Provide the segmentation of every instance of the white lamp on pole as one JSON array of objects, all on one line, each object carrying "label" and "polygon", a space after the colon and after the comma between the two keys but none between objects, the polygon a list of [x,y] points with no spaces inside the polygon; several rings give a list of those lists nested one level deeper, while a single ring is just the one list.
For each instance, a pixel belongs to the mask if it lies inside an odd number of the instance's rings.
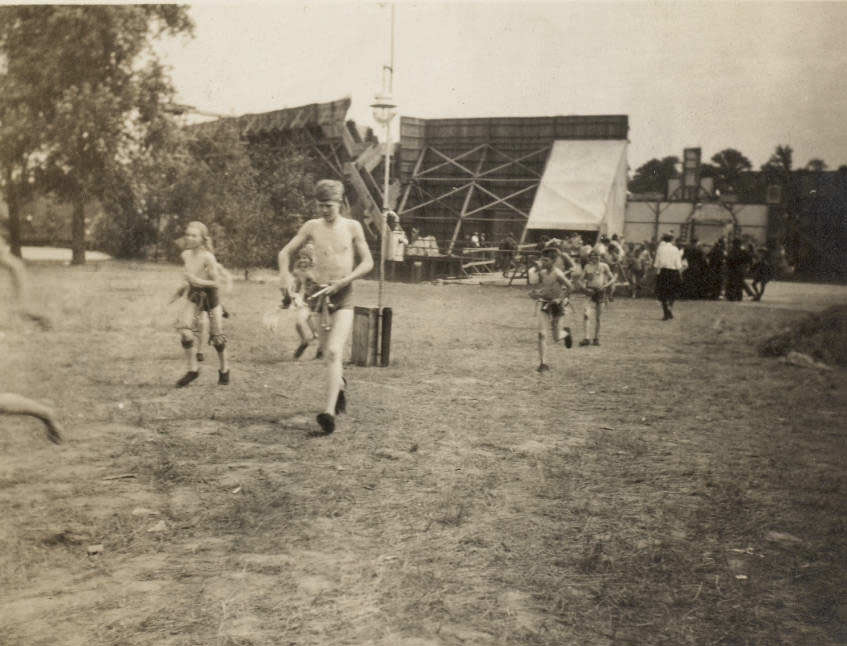
[{"label": "white lamp on pole", "polygon": [[384,284],[385,262],[387,227],[387,219],[386,214],[390,209],[389,189],[390,185],[391,132],[390,125],[397,113],[397,106],[390,94],[386,93],[380,93],[375,96],[374,101],[371,105],[374,118],[377,122],[385,126],[385,153],[384,166],[383,211],[380,224],[380,233],[381,247],[378,297],[378,307],[381,312],[382,306]]}]

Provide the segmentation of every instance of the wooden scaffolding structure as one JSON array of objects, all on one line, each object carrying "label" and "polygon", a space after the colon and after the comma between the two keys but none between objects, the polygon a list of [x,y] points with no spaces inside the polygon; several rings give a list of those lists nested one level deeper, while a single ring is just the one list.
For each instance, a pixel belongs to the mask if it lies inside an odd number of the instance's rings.
[{"label": "wooden scaffolding structure", "polygon": [[434,235],[445,253],[452,254],[461,241],[460,235],[478,231],[493,242],[511,233],[516,239],[521,239],[553,142],[560,139],[627,139],[628,119],[625,115],[607,116],[574,116],[515,118],[440,119],[427,120],[402,116],[400,126],[400,177],[402,188],[398,212],[406,230],[416,228],[423,235]]},{"label": "wooden scaffolding structure", "polygon": [[313,162],[311,170],[319,177],[339,179],[345,184],[345,193],[352,215],[363,222],[366,230],[373,236],[377,235],[375,224],[381,211],[383,185],[374,177],[380,177],[385,147],[374,139],[365,142],[354,123],[345,120],[351,101],[349,97],[330,102],[312,104],[256,114],[249,114],[196,125],[191,127],[209,129],[234,124],[241,137],[248,142],[260,142],[283,151],[292,146],[308,155]]}]

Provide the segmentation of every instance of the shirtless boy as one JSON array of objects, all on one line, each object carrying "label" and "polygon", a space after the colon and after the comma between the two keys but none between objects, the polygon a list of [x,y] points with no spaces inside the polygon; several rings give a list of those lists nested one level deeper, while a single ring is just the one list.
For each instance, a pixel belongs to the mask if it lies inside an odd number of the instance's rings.
[{"label": "shirtless boy", "polygon": [[[589,252],[588,261],[583,268],[580,280],[580,284],[586,295],[583,316],[583,327],[584,337],[579,346],[599,345],[599,337],[601,317],[606,298],[606,290],[614,284],[615,278],[608,265],[600,260],[601,250],[594,248]],[[593,340],[589,340],[589,333],[590,319],[594,319],[594,331]]]},{"label": "shirtless boy", "polygon": [[289,269],[292,255],[306,243],[311,242],[315,250],[314,280],[321,285],[328,285],[322,295],[329,298],[329,327],[324,352],[327,369],[325,409],[316,417],[323,434],[331,434],[335,428],[335,416],[346,409],[346,400],[342,370],[342,356],[345,344],[352,330],[353,316],[353,281],[366,275],[373,267],[373,261],[360,222],[341,216],[344,188],[341,182],[327,179],[318,181],[315,194],[317,217],[306,222],[278,255],[281,288],[284,299],[295,291],[294,279]]},{"label": "shirtless boy", "polygon": [[[529,283],[535,286],[529,293],[537,302],[537,333],[539,360],[538,372],[550,371],[550,366],[545,362],[546,340],[546,332],[549,328],[553,339],[557,344],[560,339],[560,328],[567,304],[568,291],[573,287],[571,283],[560,268],[555,265],[559,251],[553,249],[545,249],[538,266],[533,266],[529,271]],[[566,347],[571,348],[572,339],[569,328],[565,328],[564,343]]]}]

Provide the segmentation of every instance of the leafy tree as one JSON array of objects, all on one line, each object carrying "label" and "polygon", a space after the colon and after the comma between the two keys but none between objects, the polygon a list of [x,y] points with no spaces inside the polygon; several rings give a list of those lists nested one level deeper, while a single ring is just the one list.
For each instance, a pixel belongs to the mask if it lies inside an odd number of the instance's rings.
[{"label": "leafy tree", "polygon": [[681,161],[675,156],[667,156],[660,160],[655,158],[650,160],[635,170],[633,178],[628,183],[628,190],[633,193],[644,193],[653,192],[666,193],[668,180],[679,176],[678,167]]},{"label": "leafy tree", "polygon": [[813,158],[806,164],[806,169],[813,172],[822,172],[826,170],[827,164],[822,160],[818,158]]},{"label": "leafy tree", "polygon": [[766,164],[761,165],[761,169],[765,174],[769,181],[776,180],[782,180],[782,184],[787,184],[792,170],[793,160],[793,149],[788,145],[778,145]]},{"label": "leafy tree", "polygon": [[20,257],[21,253],[21,222],[20,211],[22,204],[32,197],[34,184],[34,171],[33,156],[39,148],[44,124],[43,115],[33,111],[27,103],[24,89],[8,72],[8,65],[2,52],[2,42],[9,25],[4,22],[4,8],[0,9],[0,64],[6,63],[5,69],[0,69],[0,188],[7,206],[8,215],[9,241],[12,253]]},{"label": "leafy tree", "polygon": [[[9,128],[38,128],[37,135],[30,133],[24,158],[37,157],[43,171],[41,178],[44,184],[73,205],[72,226],[72,263],[81,265],[85,260],[85,208],[88,201],[103,196],[103,188],[122,172],[121,166],[129,162],[147,146],[153,145],[161,120],[161,107],[174,93],[152,47],[153,40],[164,34],[192,33],[193,25],[185,7],[176,5],[99,5],[77,6],[43,5],[0,7],[0,52],[6,60],[4,84],[13,89],[12,98],[7,103],[11,109],[0,108],[0,116],[10,119]],[[19,179],[22,156],[13,159]]]},{"label": "leafy tree", "polygon": [[715,165],[715,173],[716,187],[723,191],[735,192],[742,173],[751,169],[752,165],[748,158],[738,151],[730,147],[719,152],[712,156],[711,160]]},{"label": "leafy tree", "polygon": [[178,243],[189,221],[198,220],[209,226],[218,259],[227,266],[242,268],[246,275],[250,267],[273,265],[279,250],[292,235],[302,221],[299,214],[305,213],[306,201],[304,189],[303,157],[293,149],[280,149],[267,144],[246,142],[240,135],[235,121],[224,119],[217,122],[188,127],[178,133],[182,140],[173,142],[182,152],[158,148],[160,160],[150,165],[140,190],[134,193],[134,212],[146,228],[143,233],[161,242],[155,248],[162,248],[166,257],[175,258],[179,250]]}]

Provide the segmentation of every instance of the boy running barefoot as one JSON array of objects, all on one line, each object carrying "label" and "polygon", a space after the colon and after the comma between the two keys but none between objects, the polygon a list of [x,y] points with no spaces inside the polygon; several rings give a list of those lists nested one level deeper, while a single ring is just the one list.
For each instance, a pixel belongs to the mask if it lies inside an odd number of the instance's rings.
[{"label": "boy running barefoot", "polygon": [[[589,253],[587,263],[583,268],[580,280],[580,285],[584,291],[586,296],[583,315],[583,327],[584,337],[579,346],[599,345],[599,337],[602,312],[605,304],[607,290],[615,283],[615,278],[608,265],[600,260],[600,250],[593,248]],[[593,341],[589,341],[589,327],[591,318],[594,320],[594,332]]]},{"label": "boy running barefoot", "polygon": [[353,282],[369,273],[373,267],[373,260],[360,223],[341,215],[344,190],[343,184],[335,180],[321,180],[317,183],[315,198],[318,217],[305,222],[298,232],[280,252],[278,257],[280,284],[284,300],[296,290],[289,267],[292,254],[308,242],[312,242],[315,250],[315,283],[328,286],[321,290],[321,298],[328,297],[331,304],[325,303],[328,329],[324,349],[327,365],[325,410],[316,416],[323,434],[331,434],[335,428],[335,415],[344,411],[347,400],[343,390],[345,383],[342,374],[342,352],[352,330],[353,318]]},{"label": "boy running barefoot", "polygon": [[[562,270],[555,266],[557,251],[548,248],[543,254],[538,264],[529,269],[529,283],[537,286],[530,291],[530,296],[537,301],[536,314],[539,361],[538,372],[550,371],[550,366],[545,362],[546,344],[546,330],[550,329],[554,342],[558,343],[560,339],[560,328],[568,302],[568,295],[572,285]],[[570,329],[565,327],[564,345],[570,349],[572,342]]]}]

